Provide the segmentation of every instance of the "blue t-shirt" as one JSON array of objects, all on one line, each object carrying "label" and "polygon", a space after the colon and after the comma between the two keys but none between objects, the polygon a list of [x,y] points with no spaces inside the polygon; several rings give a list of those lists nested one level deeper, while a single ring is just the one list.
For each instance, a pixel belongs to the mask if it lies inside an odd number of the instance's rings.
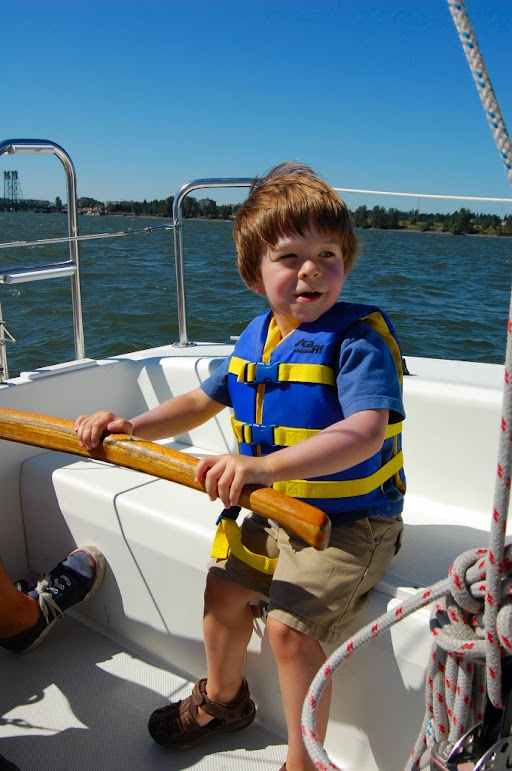
[{"label": "blue t-shirt", "polygon": [[[350,325],[341,343],[338,362],[340,367],[336,378],[339,403],[344,418],[361,411],[376,409],[388,409],[390,413],[389,423],[400,422],[405,416],[401,388],[394,359],[385,339],[362,320]],[[201,386],[204,392],[216,402],[232,407],[228,386],[228,372],[230,357],[221,363],[217,369]],[[388,506],[384,509],[360,510],[355,513],[353,519],[369,516],[384,515],[390,516],[400,513],[403,508],[403,495],[390,480],[384,485]],[[343,522],[352,521],[344,513]]]}]

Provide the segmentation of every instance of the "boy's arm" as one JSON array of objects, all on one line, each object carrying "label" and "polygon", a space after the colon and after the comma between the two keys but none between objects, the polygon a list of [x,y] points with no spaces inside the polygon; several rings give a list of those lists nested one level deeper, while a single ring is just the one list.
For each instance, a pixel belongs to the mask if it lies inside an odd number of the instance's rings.
[{"label": "boy's arm", "polygon": [[225,507],[235,505],[245,484],[258,484],[271,486],[274,482],[321,476],[345,470],[367,459],[379,451],[383,444],[389,417],[389,409],[375,409],[357,412],[343,420],[329,426],[314,436],[296,444],[262,457],[237,456],[233,455],[211,456],[203,458],[196,467],[195,480],[204,483],[206,491],[212,500],[220,497]]},{"label": "boy's arm", "polygon": [[82,415],[76,420],[75,429],[79,444],[90,450],[99,444],[104,432],[134,434],[142,439],[152,440],[173,436],[185,432],[202,424],[222,410],[224,406],[210,397],[199,387],[188,393],[169,399],[156,407],[129,420],[108,411],[100,411],[91,415]]},{"label": "boy's arm", "polygon": [[304,478],[312,478],[346,470],[368,459],[380,450],[384,442],[389,416],[389,409],[375,409],[357,412],[343,420],[329,426],[311,438],[267,456],[272,482]]}]

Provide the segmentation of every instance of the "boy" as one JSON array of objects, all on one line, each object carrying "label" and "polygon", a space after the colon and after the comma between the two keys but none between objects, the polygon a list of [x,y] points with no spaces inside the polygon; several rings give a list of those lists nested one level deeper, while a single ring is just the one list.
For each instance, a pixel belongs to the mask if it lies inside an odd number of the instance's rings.
[{"label": "boy", "polygon": [[[242,334],[232,355],[200,388],[168,401],[130,421],[105,412],[77,418],[76,429],[79,442],[89,448],[96,445],[105,429],[153,439],[179,434],[206,421],[226,406],[234,406],[233,426],[241,454],[204,457],[195,472],[212,500],[220,498],[226,508],[237,504],[243,485],[250,483],[271,486],[323,509],[332,519],[332,536],[327,550],[317,552],[284,528],[253,514],[242,523],[242,541],[250,556],[219,549],[207,577],[204,618],[207,677],[194,685],[193,696],[155,711],[148,726],[156,742],[181,746],[208,734],[245,727],[254,719],[255,709],[242,673],[253,621],[250,602],[257,592],[269,597],[267,631],[277,663],[288,737],[287,771],[314,769],[303,744],[300,725],[301,708],[310,682],[325,660],[322,644],[336,641],[361,607],[371,587],[380,579],[400,545],[404,485],[399,431],[404,414],[401,392],[401,356],[390,322],[376,308],[337,302],[347,274],[356,260],[357,242],[345,205],[338,195],[308,167],[291,162],[279,165],[254,183],[235,220],[234,235],[241,277],[252,290],[267,297],[271,312],[258,316]],[[331,697],[328,688],[317,714],[317,732],[324,741]],[[269,557],[265,573],[252,553]]]}]

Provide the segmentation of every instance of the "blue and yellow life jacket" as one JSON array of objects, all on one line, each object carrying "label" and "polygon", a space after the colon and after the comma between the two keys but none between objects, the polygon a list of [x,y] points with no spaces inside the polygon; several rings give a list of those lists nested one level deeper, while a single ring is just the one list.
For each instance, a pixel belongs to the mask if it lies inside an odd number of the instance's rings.
[{"label": "blue and yellow life jacket", "polygon": [[[402,359],[393,326],[384,313],[374,306],[339,302],[315,322],[300,325],[279,342],[266,361],[262,361],[272,313],[264,313],[254,319],[242,334],[236,345],[229,367],[228,386],[234,412],[232,423],[241,454],[261,456],[300,442],[343,418],[336,384],[340,346],[349,328],[358,321],[363,321],[384,338],[392,353],[399,379],[402,384]],[[365,461],[347,470],[312,479],[294,480],[274,483],[274,489],[300,499],[330,514],[350,513],[350,521],[358,510],[384,509],[388,502],[383,486],[392,484],[403,494],[405,490],[401,444],[401,422],[389,425],[381,450]],[[226,530],[233,527],[225,522]]]}]

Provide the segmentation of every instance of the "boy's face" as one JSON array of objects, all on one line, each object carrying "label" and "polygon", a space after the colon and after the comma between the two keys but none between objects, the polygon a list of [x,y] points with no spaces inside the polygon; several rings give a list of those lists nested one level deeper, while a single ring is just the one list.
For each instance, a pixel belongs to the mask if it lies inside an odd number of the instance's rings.
[{"label": "boy's face", "polygon": [[282,335],[286,335],[300,323],[315,321],[335,304],[338,299],[346,277],[341,246],[330,237],[319,233],[311,228],[301,236],[294,234],[280,239],[276,245],[265,252],[261,261],[261,279],[251,287],[257,293],[266,295]]}]

